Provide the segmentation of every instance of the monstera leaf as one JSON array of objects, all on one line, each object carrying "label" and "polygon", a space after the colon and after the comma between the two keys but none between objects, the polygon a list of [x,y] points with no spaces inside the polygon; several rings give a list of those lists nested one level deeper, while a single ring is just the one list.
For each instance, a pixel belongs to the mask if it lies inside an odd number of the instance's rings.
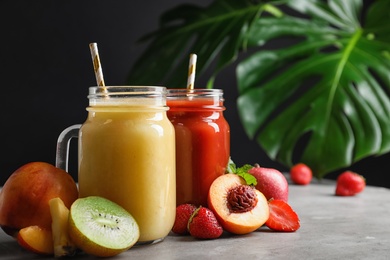
[{"label": "monstera leaf", "polygon": [[267,12],[277,15],[283,14],[271,4],[258,4],[254,5],[252,1],[246,0],[216,0],[209,7],[203,8],[188,4],[181,5],[161,15],[159,30],[143,37],[140,41],[144,42],[150,40],[150,44],[143,54],[139,57],[129,75],[128,80],[129,84],[154,84],[159,83],[174,88],[182,88],[186,87],[189,53],[197,53],[197,74],[202,74],[211,64],[215,64],[214,72],[211,77],[209,87],[212,87],[213,77],[224,67],[236,60],[240,50],[245,40],[246,34],[251,24],[256,21],[260,14]]},{"label": "monstera leaf", "polygon": [[[390,102],[389,98],[390,78],[390,44],[389,40],[390,26],[390,1],[378,1],[365,18],[365,26],[359,23],[361,1],[356,0],[342,1],[333,0],[324,5],[322,1],[289,1],[290,6],[312,19],[288,17],[259,19],[249,32],[250,38],[248,42],[253,45],[286,35],[297,37],[302,40],[288,48],[256,52],[238,65],[237,72],[240,94],[238,105],[242,121],[249,136],[257,139],[258,143],[265,149],[271,158],[290,166],[294,163],[293,159],[308,163],[319,177],[333,170],[350,165],[366,156],[382,154],[390,150]],[[297,147],[305,147],[298,152]]]},{"label": "monstera leaf", "polygon": [[[246,53],[246,58],[237,65],[237,79],[239,94],[237,105],[242,122],[248,136],[256,140],[269,157],[289,167],[299,160],[309,165],[317,177],[321,178],[330,172],[350,165],[368,156],[384,154],[390,151],[390,0],[378,0],[372,3],[363,15],[362,0],[294,0],[258,2],[248,1],[220,0],[205,8],[182,6],[172,10],[163,16],[161,28],[151,36],[152,42],[130,75],[129,82],[133,82],[139,75],[141,83],[147,82],[143,75],[176,87],[185,86],[186,74],[189,52],[198,53],[200,73],[208,68],[213,61],[217,64],[210,80],[211,88],[214,76],[224,72],[220,70],[236,60],[240,54]],[[271,43],[288,39],[289,44],[277,48]]]}]

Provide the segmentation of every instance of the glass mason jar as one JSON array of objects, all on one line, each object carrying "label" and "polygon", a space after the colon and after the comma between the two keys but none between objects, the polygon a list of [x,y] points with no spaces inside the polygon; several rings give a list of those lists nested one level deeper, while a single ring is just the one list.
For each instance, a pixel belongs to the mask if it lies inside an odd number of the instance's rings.
[{"label": "glass mason jar", "polygon": [[[95,195],[104,197],[117,203],[129,211],[135,218],[140,228],[140,237],[138,243],[153,243],[161,240],[169,234],[175,219],[176,198],[175,183],[175,140],[174,127],[167,118],[166,93],[166,87],[138,86],[108,86],[106,87],[90,87],[89,92],[88,116],[78,132],[78,161],[79,167],[78,180],[80,197]],[[59,144],[69,142],[59,138]],[[65,129],[61,136],[69,136]],[[59,163],[64,159],[58,159]]]},{"label": "glass mason jar", "polygon": [[177,205],[185,203],[192,203],[196,205],[207,205],[207,200],[208,192],[212,182],[219,176],[224,174],[229,160],[230,152],[230,128],[223,114],[224,108],[223,90],[219,89],[195,89],[191,90],[183,89],[168,89],[167,99],[167,103],[169,107],[168,116],[175,128],[176,142],[176,197]]}]

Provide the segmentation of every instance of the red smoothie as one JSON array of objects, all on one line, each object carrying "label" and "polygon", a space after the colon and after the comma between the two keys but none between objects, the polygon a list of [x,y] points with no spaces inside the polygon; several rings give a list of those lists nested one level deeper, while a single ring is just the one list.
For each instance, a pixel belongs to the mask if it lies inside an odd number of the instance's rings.
[{"label": "red smoothie", "polygon": [[212,182],[219,176],[225,173],[230,154],[230,129],[228,124],[223,115],[225,108],[223,105],[222,90],[216,89],[195,89],[189,94],[186,89],[168,90],[167,103],[169,109],[167,113],[170,120],[175,127],[176,145],[176,195],[177,205],[185,203],[207,206],[207,198],[209,189]]}]

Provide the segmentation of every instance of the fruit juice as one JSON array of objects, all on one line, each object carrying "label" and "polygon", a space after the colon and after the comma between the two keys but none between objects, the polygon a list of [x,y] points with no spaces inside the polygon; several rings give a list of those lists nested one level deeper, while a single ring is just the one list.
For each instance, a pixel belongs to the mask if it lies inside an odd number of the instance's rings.
[{"label": "fruit juice", "polygon": [[[204,90],[199,89],[192,95],[176,95],[172,92],[180,90],[168,90],[167,103],[170,109],[167,111],[168,116],[175,128],[176,142],[176,194],[177,205],[185,203],[192,203],[196,205],[207,205],[207,200],[208,192],[212,182],[219,176],[225,173],[230,154],[230,129],[228,124],[223,115],[224,108],[221,96],[222,92],[216,90]],[[208,93],[204,95],[199,92]],[[213,93],[217,91],[218,95]]]},{"label": "fruit juice", "polygon": [[81,128],[79,134],[79,187],[80,197],[95,195],[102,196],[115,202],[127,209],[135,218],[140,228],[140,236],[139,243],[149,243],[161,240],[171,231],[175,218],[176,199],[175,186],[175,140],[174,129],[166,115],[166,108],[158,108],[152,104],[148,104],[149,100],[139,100],[136,106],[116,102],[113,106],[105,101],[103,105],[98,104],[88,107],[88,118]]}]

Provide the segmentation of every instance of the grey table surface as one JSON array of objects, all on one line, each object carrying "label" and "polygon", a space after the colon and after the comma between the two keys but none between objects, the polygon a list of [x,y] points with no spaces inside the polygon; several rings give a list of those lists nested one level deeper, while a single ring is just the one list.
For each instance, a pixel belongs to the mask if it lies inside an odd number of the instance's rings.
[{"label": "grey table surface", "polygon": [[[289,233],[274,232],[265,227],[246,235],[235,235],[224,233],[220,238],[213,240],[198,240],[188,236],[178,236],[171,234],[161,242],[152,245],[136,246],[113,258],[117,259],[214,259],[222,257],[226,259],[377,259],[390,259],[390,189],[378,187],[369,186],[360,194],[350,197],[339,197],[334,195],[335,187],[335,182],[326,180],[319,181],[315,180],[310,184],[306,186],[289,185],[289,203],[298,214],[302,224],[298,231]],[[50,257],[43,257],[26,251],[19,246],[15,240],[0,230],[0,259],[50,259]],[[81,253],[72,259],[93,259],[94,257]]]}]

